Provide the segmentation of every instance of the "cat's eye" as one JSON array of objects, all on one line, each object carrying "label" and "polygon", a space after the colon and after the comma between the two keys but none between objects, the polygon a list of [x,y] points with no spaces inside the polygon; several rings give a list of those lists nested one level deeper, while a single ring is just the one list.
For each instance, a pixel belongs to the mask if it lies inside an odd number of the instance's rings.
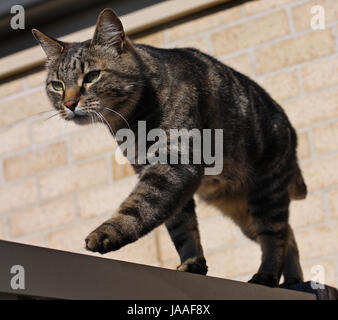
[{"label": "cat's eye", "polygon": [[63,84],[61,82],[55,81],[51,81],[52,86],[54,90],[58,91],[62,91],[63,89]]},{"label": "cat's eye", "polygon": [[83,83],[92,83],[96,81],[97,80],[98,80],[100,73],[100,71],[92,71],[88,73],[87,73],[85,77],[84,78]]}]

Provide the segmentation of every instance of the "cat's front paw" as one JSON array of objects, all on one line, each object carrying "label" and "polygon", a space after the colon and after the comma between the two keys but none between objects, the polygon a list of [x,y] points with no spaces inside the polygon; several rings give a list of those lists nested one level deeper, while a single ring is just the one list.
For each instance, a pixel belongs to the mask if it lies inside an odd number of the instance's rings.
[{"label": "cat's front paw", "polygon": [[108,223],[104,223],[96,229],[87,236],[85,240],[86,245],[86,249],[94,252],[98,252],[102,254],[112,251],[117,250],[122,247],[120,236],[116,231],[113,224]]},{"label": "cat's front paw", "polygon": [[278,286],[279,281],[277,276],[274,275],[269,273],[261,272],[259,273],[257,273],[247,282],[252,283],[259,284],[271,287],[275,287]]}]

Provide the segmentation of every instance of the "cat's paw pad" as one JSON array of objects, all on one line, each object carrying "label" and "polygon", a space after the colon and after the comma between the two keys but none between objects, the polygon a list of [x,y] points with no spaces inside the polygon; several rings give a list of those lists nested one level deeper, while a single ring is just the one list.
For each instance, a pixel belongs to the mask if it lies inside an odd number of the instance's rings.
[{"label": "cat's paw pad", "polygon": [[248,282],[267,286],[271,287],[275,287],[279,285],[278,284],[279,280],[278,280],[277,276],[274,275],[269,273],[262,272],[260,273],[256,273]]},{"label": "cat's paw pad", "polygon": [[187,272],[199,274],[206,275],[208,268],[206,264],[206,262],[204,258],[192,258],[187,260],[179,266],[177,268],[178,271],[182,271]]},{"label": "cat's paw pad", "polygon": [[112,226],[107,225],[103,224],[95,230],[88,235],[85,240],[86,246],[85,244],[86,249],[94,252],[98,252],[102,254],[119,249],[121,247],[118,235]]}]

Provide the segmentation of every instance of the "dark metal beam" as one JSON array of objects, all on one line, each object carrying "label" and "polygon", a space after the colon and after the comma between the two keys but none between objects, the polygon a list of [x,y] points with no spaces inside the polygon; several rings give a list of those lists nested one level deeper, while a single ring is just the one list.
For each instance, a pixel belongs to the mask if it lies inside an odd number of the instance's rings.
[{"label": "dark metal beam", "polygon": [[[212,300],[235,299],[264,299],[273,300],[278,299],[315,300],[315,295],[306,293],[277,288],[270,288],[263,286],[211,277],[192,274],[155,267],[102,258],[50,249],[4,241],[0,241],[0,293],[5,297],[14,297],[9,295],[18,295],[62,299],[110,299],[143,300],[147,299],[156,300]],[[25,276],[25,288],[14,290],[11,286],[11,281],[15,275],[10,272],[13,265],[19,265],[24,268]]]}]

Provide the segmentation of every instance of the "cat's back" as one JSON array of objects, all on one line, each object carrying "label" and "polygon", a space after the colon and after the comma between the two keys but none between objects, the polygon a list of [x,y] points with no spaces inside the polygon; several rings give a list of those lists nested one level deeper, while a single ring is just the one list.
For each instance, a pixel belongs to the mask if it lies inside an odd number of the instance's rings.
[{"label": "cat's back", "polygon": [[[157,69],[161,76],[165,75],[173,80],[181,86],[185,84],[193,84],[203,93],[209,96],[214,96],[217,100],[224,101],[223,106],[227,103],[227,108],[232,107],[243,113],[243,108],[257,108],[263,104],[273,111],[283,112],[280,107],[261,86],[247,76],[237,71],[211,56],[195,48],[174,48],[172,49],[160,48],[142,44],[137,44],[136,47],[142,58],[149,63],[153,70]],[[238,109],[240,103],[242,108]]]},{"label": "cat's back", "polygon": [[139,53],[149,62],[153,70],[157,70],[157,77],[163,79],[169,79],[167,82],[174,86],[187,87],[198,93],[201,100],[199,108],[205,121],[204,126],[210,128],[221,127],[228,128],[238,136],[244,130],[260,132],[267,138],[269,132],[273,131],[278,139],[285,138],[286,128],[293,129],[282,107],[257,83],[245,75],[235,70],[213,57],[194,48],[181,48],[167,49],[138,44]]},{"label": "cat's back", "polygon": [[160,66],[159,72],[160,71],[174,77],[177,81],[181,80],[191,82],[195,82],[198,86],[203,80],[205,85],[209,84],[204,81],[210,81],[209,77],[212,76],[224,81],[225,76],[230,75],[230,68],[211,56],[200,51],[200,50],[193,48],[174,48],[172,49],[160,48],[142,44],[136,44],[137,51],[145,61],[154,67],[156,66]]}]

